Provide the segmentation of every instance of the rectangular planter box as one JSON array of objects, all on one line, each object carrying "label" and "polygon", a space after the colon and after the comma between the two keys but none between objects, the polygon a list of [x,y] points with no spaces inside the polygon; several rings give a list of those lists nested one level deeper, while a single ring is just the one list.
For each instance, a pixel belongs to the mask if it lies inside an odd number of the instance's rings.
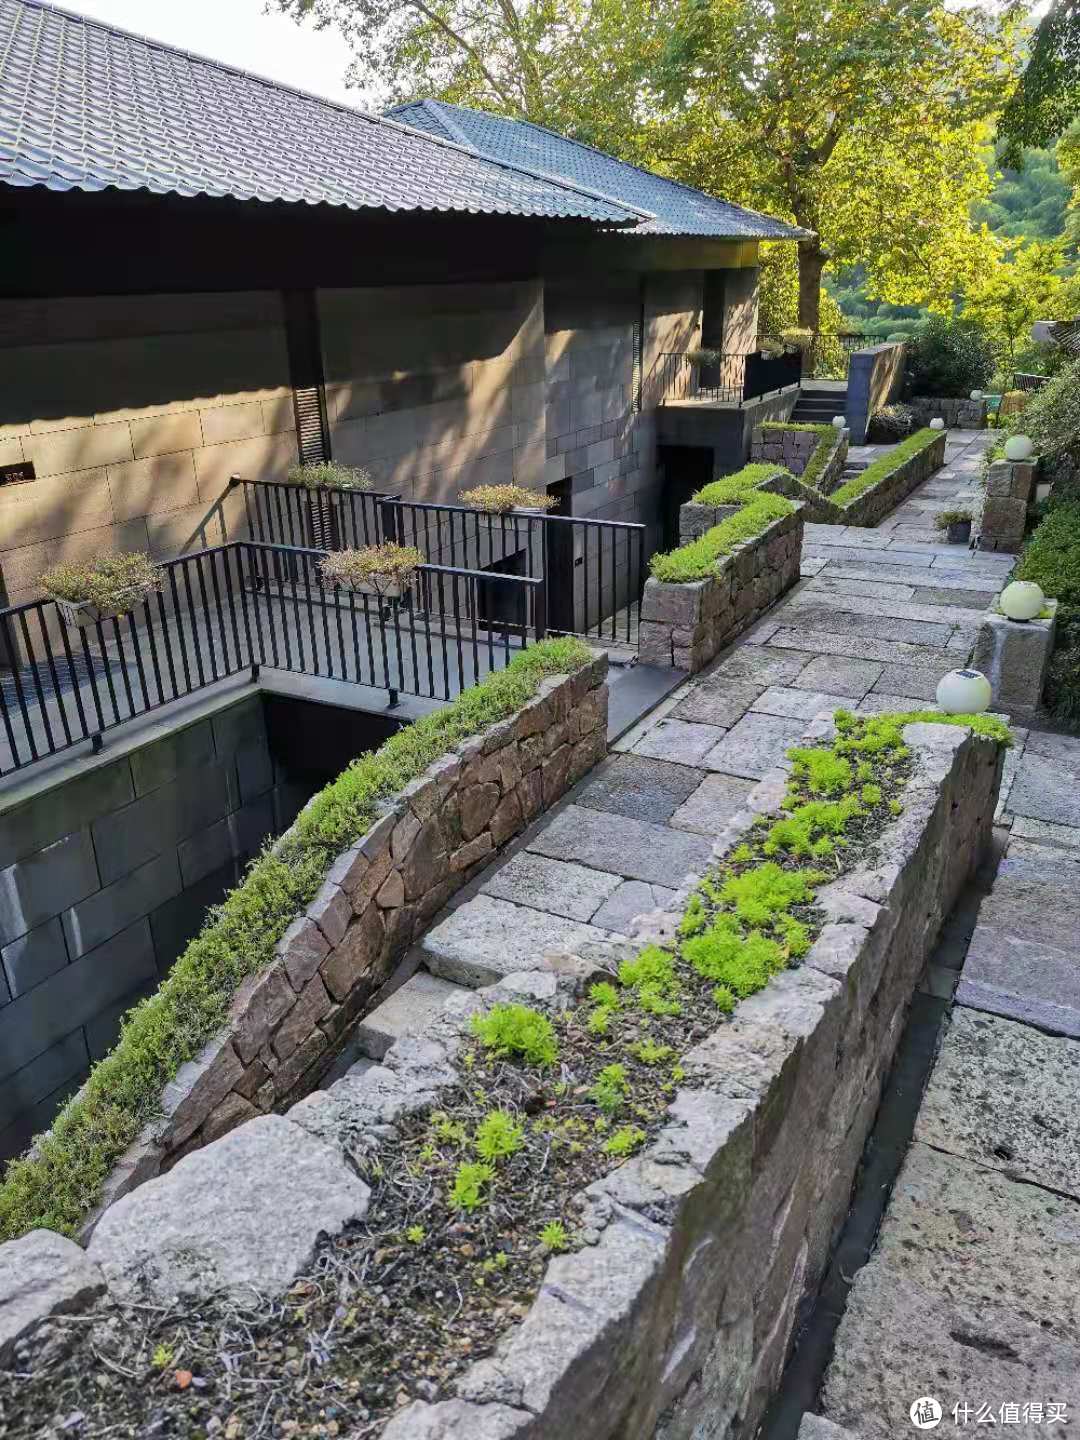
[{"label": "rectangular planter box", "polygon": [[[650,578],[646,583],[641,608],[639,651],[642,662],[685,669],[692,674],[704,667],[722,648],[744,631],[799,579],[803,528],[802,506],[771,524],[760,534],[717,562],[715,574],[704,580],[678,584]],[[704,512],[710,518],[701,528],[706,529],[739,507],[693,507],[682,507]]]}]

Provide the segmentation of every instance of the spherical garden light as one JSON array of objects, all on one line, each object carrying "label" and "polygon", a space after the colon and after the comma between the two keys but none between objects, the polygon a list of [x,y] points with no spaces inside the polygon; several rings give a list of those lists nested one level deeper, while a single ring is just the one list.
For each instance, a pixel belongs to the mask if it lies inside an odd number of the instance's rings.
[{"label": "spherical garden light", "polygon": [[999,608],[1006,617],[1014,621],[1025,622],[1035,618],[1041,613],[1045,603],[1045,595],[1039,585],[1033,582],[1021,581],[1014,581],[1004,588],[999,598]]},{"label": "spherical garden light", "polygon": [[991,702],[992,692],[989,680],[979,671],[965,669],[949,671],[938,684],[936,692],[937,705],[947,714],[970,714],[984,712]]},{"label": "spherical garden light", "polygon": [[1018,434],[1010,437],[1006,442],[1004,453],[1007,460],[1014,462],[1022,462],[1030,458],[1034,449],[1034,443],[1028,435]]},{"label": "spherical garden light", "polygon": [[970,399],[973,401],[979,401],[983,399],[983,391],[979,389],[973,389],[970,393]]},{"label": "spherical garden light", "polygon": [[839,431],[844,429],[846,424],[845,416],[841,415],[835,415],[832,419],[831,423],[834,428]]},{"label": "spherical garden light", "polygon": [[929,420],[929,429],[937,431],[944,430],[945,428],[945,422],[943,418],[939,417],[935,417]]}]

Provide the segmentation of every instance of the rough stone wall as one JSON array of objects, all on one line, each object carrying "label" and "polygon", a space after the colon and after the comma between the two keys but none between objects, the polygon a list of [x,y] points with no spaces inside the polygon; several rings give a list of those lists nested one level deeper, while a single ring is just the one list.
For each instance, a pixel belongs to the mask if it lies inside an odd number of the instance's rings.
[{"label": "rough stone wall", "polygon": [[923,397],[916,396],[904,401],[913,409],[916,427],[926,426],[932,418],[943,418],[946,428],[985,429],[987,425],[987,402],[983,399],[976,401],[969,398]]},{"label": "rough stone wall", "polygon": [[980,514],[975,525],[978,537],[978,548],[1016,554],[1022,547],[1026,527],[1028,506],[1032,498],[1039,463],[1037,459],[1021,462],[999,459],[989,466]]},{"label": "rough stone wall", "polygon": [[943,431],[917,453],[907,459],[893,472],[843,506],[836,507],[838,514],[837,523],[871,528],[892,511],[902,500],[940,468],[944,462],[945,448],[945,432]]},{"label": "rough stone wall", "polygon": [[704,667],[722,648],[744,631],[799,578],[803,527],[802,506],[768,526],[759,536],[741,545],[717,563],[714,575],[704,580],[680,584],[661,582],[651,576],[646,584],[641,607],[639,651],[642,662],[673,666],[694,673]]},{"label": "rough stone wall", "polygon": [[205,917],[206,907],[219,901],[266,839],[289,823],[270,758],[260,698],[252,696],[113,759],[90,764],[72,780],[38,786],[36,793],[0,813],[0,1159],[19,1153],[117,1039],[121,1015],[156,986]]},{"label": "rough stone wall", "polygon": [[[753,461],[774,461],[798,477],[802,476],[822,437],[812,432],[793,429],[759,428],[753,434],[751,457]],[[841,431],[833,437],[827,460],[814,486],[825,496],[839,485],[848,452],[848,436],[846,431]]]},{"label": "rough stone wall", "polygon": [[1027,722],[1039,706],[1047,669],[1055,645],[1057,601],[1051,598],[1047,603],[1048,616],[1024,622],[1012,621],[994,607],[987,611],[980,626],[971,663],[989,679],[992,687],[992,703],[995,709],[1006,713],[1015,721]]},{"label": "rough stone wall", "polygon": [[279,295],[253,292],[246,294],[118,297],[6,302],[0,349],[0,466],[33,463],[34,480],[0,486],[0,587],[11,605],[36,598],[40,573],[54,563],[141,549],[161,558],[235,538],[243,526],[242,500],[227,488],[232,472],[281,479],[296,457],[293,410]]},{"label": "rough stone wall", "polygon": [[[917,980],[946,916],[988,844],[1003,760],[996,745],[953,726],[915,724],[904,732],[914,760],[903,809],[863,867],[818,892],[829,920],[801,965],[777,976],[683,1058],[685,1080],[671,1102],[668,1125],[646,1148],[588,1188],[585,1219],[593,1244],[549,1260],[544,1283],[523,1321],[455,1383],[456,1399],[411,1403],[388,1423],[383,1440],[720,1440],[750,1440],[781,1377],[800,1307],[818,1286],[843,1221],[857,1169]],[[364,1216],[370,1197],[346,1158],[357,1145],[376,1145],[386,1126],[430,1107],[460,1081],[455,1062],[472,1012],[512,996],[547,1003],[572,1001],[582,980],[653,938],[671,936],[687,897],[690,879],[668,910],[639,918],[636,939],[600,947],[604,954],[546,959],[485,992],[455,996],[423,1035],[402,1036],[379,1066],[300,1101],[286,1116],[259,1117],[115,1207],[94,1235],[86,1255],[70,1242],[41,1231],[0,1248],[0,1295],[18,1303],[0,1307],[0,1345],[6,1353],[56,1310],[90,1308],[100,1295],[168,1301],[180,1290],[196,1305],[220,1288],[279,1294],[309,1262],[318,1238]],[[782,766],[765,777],[719,836],[713,854],[721,858],[741,842],[756,813],[776,814],[788,779]],[[807,735],[828,734],[831,721],[816,721]]]},{"label": "rough stone wall", "polygon": [[281,1108],[310,1090],[342,1039],[408,948],[447,900],[538,814],[550,806],[606,753],[607,715],[606,656],[600,655],[570,676],[550,678],[519,712],[458,745],[386,805],[370,830],[335,862],[317,896],[284,934],[271,966],[248,979],[237,993],[226,1025],[163,1091],[161,1111],[115,1167],[93,1220],[120,1196],[246,1120]]}]

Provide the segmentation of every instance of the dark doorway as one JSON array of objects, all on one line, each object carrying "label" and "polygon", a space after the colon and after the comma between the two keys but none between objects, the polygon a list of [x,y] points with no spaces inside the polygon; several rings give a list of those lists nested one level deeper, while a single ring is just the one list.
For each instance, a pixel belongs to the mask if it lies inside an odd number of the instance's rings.
[{"label": "dark doorway", "polygon": [[[544,573],[546,585],[547,627],[549,631],[575,632],[574,565],[574,526],[569,524],[544,525]],[[548,484],[547,493],[557,501],[549,514],[568,517],[572,515],[572,482],[570,478]]]},{"label": "dark doorway", "polygon": [[270,754],[280,781],[289,783],[312,794],[343,771],[352,760],[375,749],[402,727],[403,723],[384,715],[298,699],[276,694],[264,695],[264,709]]},{"label": "dark doorway", "polygon": [[714,454],[710,447],[659,445],[658,450],[658,466],[661,475],[662,497],[661,523],[662,527],[662,551],[675,549],[679,543],[679,513],[681,505],[688,501],[693,493],[713,479]]},{"label": "dark doorway", "polygon": [[[527,623],[525,587],[491,582],[478,581],[477,586],[477,621],[493,628],[523,630]],[[485,571],[496,574],[523,577],[528,574],[527,553],[523,548],[483,567]]]}]

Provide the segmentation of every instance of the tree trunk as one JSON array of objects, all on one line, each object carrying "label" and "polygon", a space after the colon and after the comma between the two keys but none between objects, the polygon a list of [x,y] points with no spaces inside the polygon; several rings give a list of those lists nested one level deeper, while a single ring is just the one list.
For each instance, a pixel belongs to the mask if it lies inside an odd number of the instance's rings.
[{"label": "tree trunk", "polygon": [[819,330],[821,278],[828,255],[817,239],[799,241],[798,246],[798,327],[815,332]]}]

